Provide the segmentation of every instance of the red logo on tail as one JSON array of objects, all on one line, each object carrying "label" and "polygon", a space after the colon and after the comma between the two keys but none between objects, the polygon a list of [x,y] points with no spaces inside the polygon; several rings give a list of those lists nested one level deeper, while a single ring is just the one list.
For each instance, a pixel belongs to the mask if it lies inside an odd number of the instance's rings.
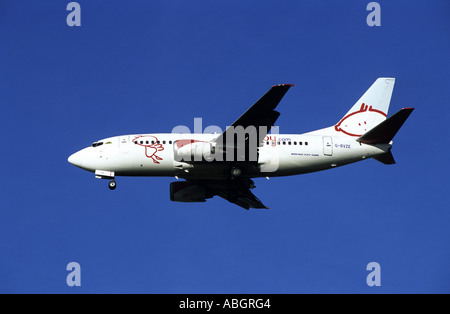
[{"label": "red logo on tail", "polygon": [[353,112],[347,115],[335,126],[335,131],[342,132],[350,136],[360,137],[366,132],[368,127],[373,127],[374,125],[371,126],[367,125],[367,121],[373,121],[373,115],[376,115],[375,120],[381,115],[385,118],[388,116],[385,113],[379,110],[371,108],[373,107],[366,105],[363,103],[358,111]]}]

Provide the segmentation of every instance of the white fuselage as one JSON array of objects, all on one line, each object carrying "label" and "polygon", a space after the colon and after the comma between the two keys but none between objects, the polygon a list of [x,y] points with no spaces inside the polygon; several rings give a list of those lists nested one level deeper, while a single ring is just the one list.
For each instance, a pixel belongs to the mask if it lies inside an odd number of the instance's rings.
[{"label": "white fuselage", "polygon": [[[125,135],[107,138],[94,143],[95,148],[91,146],[81,150],[69,157],[71,163],[83,169],[93,172],[101,171],[115,173],[111,176],[162,176],[177,177],[189,179],[213,178],[217,179],[229,177],[230,162],[210,162],[192,163],[175,161],[175,153],[178,148],[175,143],[182,141],[190,140],[201,142],[210,142],[218,135],[212,134],[185,134],[161,133],[154,134]],[[256,168],[242,174],[246,177],[269,177],[294,175],[324,170],[344,165],[384,154],[390,149],[391,144],[368,145],[357,142],[354,137],[322,135],[315,132],[301,134],[284,134],[268,135],[259,150],[259,156]]]},{"label": "white fuselage", "polygon": [[101,140],[70,156],[68,160],[71,164],[95,173],[96,178],[111,180],[107,186],[112,190],[116,189],[115,176],[165,176],[186,179],[170,183],[170,200],[178,202],[204,202],[214,196],[218,196],[245,209],[254,208],[268,208],[250,191],[256,187],[251,178],[286,176],[295,175],[325,170],[370,158],[374,158],[384,164],[394,164],[395,160],[391,152],[392,139],[411,113],[414,108],[404,108],[387,119],[387,115],[395,78],[378,78],[338,123],[329,127],[303,134],[277,134],[279,129],[273,127],[280,113],[274,110],[292,84],[276,84],[224,131],[213,134],[173,133],[138,134],[112,137]]}]

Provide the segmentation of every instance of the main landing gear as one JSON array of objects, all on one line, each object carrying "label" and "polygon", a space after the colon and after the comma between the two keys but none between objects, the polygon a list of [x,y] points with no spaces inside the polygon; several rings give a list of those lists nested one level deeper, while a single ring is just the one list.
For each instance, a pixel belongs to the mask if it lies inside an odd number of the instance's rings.
[{"label": "main landing gear", "polygon": [[231,171],[231,176],[234,178],[238,178],[242,173],[241,169],[236,167],[233,167]]},{"label": "main landing gear", "polygon": [[116,182],[113,178],[108,184],[108,186],[110,190],[114,190],[116,187]]}]

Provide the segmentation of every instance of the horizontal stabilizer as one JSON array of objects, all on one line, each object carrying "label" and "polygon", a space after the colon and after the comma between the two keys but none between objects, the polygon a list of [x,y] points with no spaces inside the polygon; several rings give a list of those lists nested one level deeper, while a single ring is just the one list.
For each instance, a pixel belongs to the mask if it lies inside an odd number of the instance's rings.
[{"label": "horizontal stabilizer", "polygon": [[388,152],[380,156],[376,157],[374,157],[374,159],[384,164],[391,165],[389,164],[394,164],[396,163],[394,158],[391,152],[391,151]]},{"label": "horizontal stabilizer", "polygon": [[389,118],[382,122],[359,138],[356,141],[367,144],[371,144],[390,143],[393,138],[415,108],[404,108],[399,111],[395,114]]}]

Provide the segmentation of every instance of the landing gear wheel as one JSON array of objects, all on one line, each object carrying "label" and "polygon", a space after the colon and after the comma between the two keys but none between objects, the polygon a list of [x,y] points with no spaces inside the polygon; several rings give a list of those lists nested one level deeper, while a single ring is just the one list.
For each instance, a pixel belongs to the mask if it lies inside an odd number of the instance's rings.
[{"label": "landing gear wheel", "polygon": [[241,169],[237,168],[232,168],[231,173],[232,177],[236,178],[240,176],[242,172]]},{"label": "landing gear wheel", "polygon": [[116,188],[116,184],[115,180],[111,180],[108,184],[108,186],[110,190],[114,190]]}]

